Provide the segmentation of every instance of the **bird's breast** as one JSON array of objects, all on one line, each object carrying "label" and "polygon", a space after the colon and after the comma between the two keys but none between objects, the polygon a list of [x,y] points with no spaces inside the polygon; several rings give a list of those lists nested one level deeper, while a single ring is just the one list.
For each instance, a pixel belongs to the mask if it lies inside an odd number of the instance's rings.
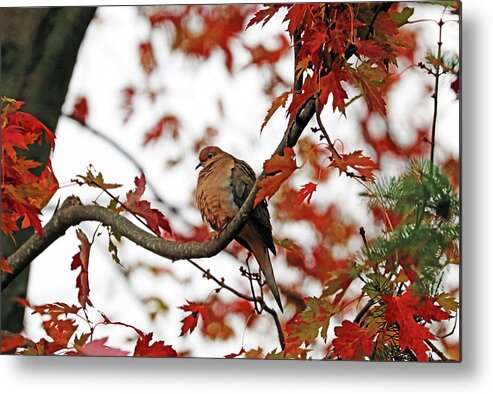
[{"label": "bird's breast", "polygon": [[231,190],[231,174],[232,166],[227,162],[223,163],[219,162],[214,165],[204,169],[200,172],[197,184],[196,195],[196,201],[199,209],[204,220],[208,222],[213,229],[218,230],[222,229],[235,215],[237,211],[236,206],[233,201],[233,196]]}]

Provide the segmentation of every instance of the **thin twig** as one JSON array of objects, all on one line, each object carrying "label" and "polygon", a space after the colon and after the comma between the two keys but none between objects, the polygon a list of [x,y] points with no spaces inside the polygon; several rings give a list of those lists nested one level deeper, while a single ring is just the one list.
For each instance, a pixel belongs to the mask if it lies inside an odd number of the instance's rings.
[{"label": "thin twig", "polygon": [[264,310],[272,316],[275,322],[278,334],[279,342],[282,350],[286,349],[285,348],[285,338],[281,323],[279,318],[278,315],[275,310],[266,305],[262,299],[262,304],[263,310]]},{"label": "thin twig", "polygon": [[[139,173],[145,173],[145,172],[141,164],[124,148],[115,141],[107,136],[107,135],[82,122],[78,119],[72,115],[62,114],[63,116],[76,122],[85,129],[106,142],[122,155],[136,168]],[[175,214],[179,214],[180,212],[179,208],[176,207],[165,201],[159,193],[153,183],[146,179],[146,183],[148,190],[153,193],[155,201],[163,205],[170,211]]]},{"label": "thin twig", "polygon": [[218,284],[221,288],[226,289],[231,292],[238,297],[246,300],[252,302],[257,303],[261,306],[261,310],[264,310],[271,315],[275,322],[278,334],[280,346],[283,350],[285,347],[285,338],[281,323],[279,318],[275,310],[269,307],[265,302],[263,298],[257,298],[251,297],[238,291],[225,283],[224,279],[220,280],[210,273],[210,271],[205,269],[191,259],[186,260],[203,272],[206,279],[212,280]]},{"label": "thin twig", "polygon": [[433,169],[434,156],[435,148],[435,142],[436,130],[438,111],[438,98],[439,90],[440,68],[440,64],[442,45],[442,39],[443,21],[442,19],[438,22],[439,30],[439,35],[437,55],[437,59],[438,61],[435,67],[435,83],[434,92],[432,96],[434,103],[434,108],[432,125],[431,146],[431,151],[430,155],[431,167]]},{"label": "thin twig", "polygon": [[443,361],[451,361],[450,359],[445,356],[443,352],[442,352],[428,339],[426,339],[425,342],[436,355]]},{"label": "thin twig", "polygon": [[454,324],[452,330],[446,334],[442,336],[436,336],[437,338],[444,339],[454,334],[455,331],[457,326],[458,319],[458,315],[457,311],[455,315]]},{"label": "thin twig", "polygon": [[341,159],[340,155],[335,148],[333,143],[328,133],[325,128],[321,119],[318,96],[317,98],[316,96],[316,100],[315,107],[316,105],[315,113],[316,119],[320,130],[322,134],[326,140],[328,144],[330,152],[339,159]]},{"label": "thin twig", "polygon": [[261,306],[259,308],[257,301],[254,288],[252,277],[252,275],[249,264],[249,259],[251,255],[250,251],[249,254],[248,254],[245,262],[248,270],[248,278],[253,299],[254,299],[254,306],[255,310],[259,315],[262,311]]},{"label": "thin twig", "polygon": [[191,264],[202,272],[203,272],[205,278],[208,279],[212,280],[217,283],[220,287],[226,289],[238,297],[244,299],[248,301],[254,302],[256,301],[254,298],[240,292],[225,283],[224,279],[220,280],[213,275],[211,274],[210,270],[207,270],[202,267],[197,263],[191,259],[185,259]]}]

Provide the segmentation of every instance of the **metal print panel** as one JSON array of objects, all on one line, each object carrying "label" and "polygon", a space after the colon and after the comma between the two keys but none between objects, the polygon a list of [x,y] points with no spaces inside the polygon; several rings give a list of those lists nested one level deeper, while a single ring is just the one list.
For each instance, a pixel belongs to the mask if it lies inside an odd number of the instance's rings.
[{"label": "metal print panel", "polygon": [[116,7],[2,8],[2,103],[1,354],[96,356],[249,358],[265,360],[397,361],[460,362],[459,132],[460,102],[460,3],[456,1],[372,2],[132,6]]}]

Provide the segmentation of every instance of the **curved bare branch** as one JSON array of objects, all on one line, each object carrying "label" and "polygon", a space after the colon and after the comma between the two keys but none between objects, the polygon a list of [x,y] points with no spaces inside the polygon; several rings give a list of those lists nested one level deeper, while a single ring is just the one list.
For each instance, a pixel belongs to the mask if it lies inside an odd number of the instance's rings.
[{"label": "curved bare branch", "polygon": [[[258,184],[266,175],[263,171],[255,183],[248,197],[234,218],[218,236],[212,240],[204,242],[178,242],[162,239],[140,228],[129,220],[110,209],[95,205],[82,205],[77,198],[68,199],[46,225],[42,236],[35,234],[13,254],[6,261],[13,273],[1,272],[1,285],[2,291],[11,283],[14,278],[38,256],[70,228],[85,221],[96,221],[115,229],[125,237],[142,247],[163,257],[174,260],[211,257],[217,254],[231,242],[247,221],[253,209],[254,200],[259,188]],[[274,153],[283,155],[284,147],[294,147],[306,126],[315,112],[315,98],[310,98],[300,110],[294,120],[289,126]]]}]

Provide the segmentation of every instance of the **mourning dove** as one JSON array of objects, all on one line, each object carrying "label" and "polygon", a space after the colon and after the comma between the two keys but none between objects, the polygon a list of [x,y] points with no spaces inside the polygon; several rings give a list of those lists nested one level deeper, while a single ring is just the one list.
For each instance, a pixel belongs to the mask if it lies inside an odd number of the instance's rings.
[{"label": "mourning dove", "polygon": [[[256,180],[256,175],[250,166],[244,161],[238,159],[214,146],[210,146],[202,149],[199,155],[199,163],[196,168],[202,167],[198,177],[196,193],[196,202],[203,218],[215,231],[221,231],[235,216],[248,196]],[[264,200],[254,209],[248,221],[241,230],[235,239],[243,246],[253,253],[267,281],[269,287],[281,311],[283,309],[268,250],[270,249],[274,255],[276,254],[267,204]]]}]

